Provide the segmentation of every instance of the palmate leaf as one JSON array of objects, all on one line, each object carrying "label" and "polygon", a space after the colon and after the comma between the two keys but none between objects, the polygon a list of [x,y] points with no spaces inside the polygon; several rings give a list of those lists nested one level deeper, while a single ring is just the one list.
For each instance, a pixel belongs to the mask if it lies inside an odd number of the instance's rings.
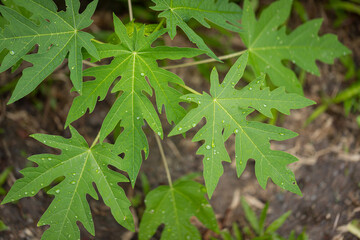
[{"label": "palmate leaf", "polygon": [[114,15],[115,32],[122,42],[118,45],[106,44],[98,44],[97,47],[101,58],[114,57],[111,64],[88,69],[84,72],[84,76],[92,76],[96,79],[84,83],[83,94],[75,98],[68,115],[67,125],[82,116],[88,110],[92,112],[98,100],[104,99],[110,87],[117,77],[121,76],[120,80],[114,87],[111,92],[122,92],[111,108],[102,125],[100,138],[102,142],[107,135],[111,133],[118,123],[124,129],[115,142],[115,147],[119,153],[125,153],[125,170],[129,175],[134,186],[142,161],[142,150],[147,158],[148,152],[148,145],[146,137],[142,129],[145,119],[148,124],[158,135],[162,137],[163,131],[158,115],[147,95],[152,95],[153,87],[155,94],[158,111],[161,112],[164,105],[168,121],[177,123],[185,114],[185,110],[179,105],[181,93],[174,89],[168,84],[183,84],[183,82],[177,75],[158,67],[156,60],[161,59],[179,59],[185,57],[191,57],[204,53],[200,50],[191,48],[182,48],[161,46],[152,48],[151,44],[160,36],[164,34],[165,30],[156,32],[147,37],[144,36],[144,27],[137,31],[136,27],[131,37],[127,35],[126,26]]},{"label": "palmate leaf", "polygon": [[234,87],[242,76],[248,59],[248,52],[241,56],[230,70],[221,85],[215,68],[211,75],[211,84],[210,95],[206,93],[199,95],[191,94],[181,97],[188,101],[197,103],[198,107],[190,111],[170,133],[172,135],[183,133],[194,127],[205,117],[207,122],[194,137],[192,141],[205,141],[197,153],[204,156],[203,162],[204,166],[204,177],[210,198],[223,172],[222,161],[230,162],[229,156],[225,148],[224,143],[231,135],[235,133],[236,145],[236,154],[235,158],[238,177],[244,170],[249,158],[255,159],[255,174],[261,186],[265,189],[268,178],[281,187],[294,193],[301,194],[295,180],[294,175],[286,166],[298,159],[287,153],[271,150],[269,140],[275,140],[280,141],[295,137],[296,133],[274,126],[258,122],[247,121],[246,117],[255,109],[267,117],[272,117],[271,109],[275,109],[285,114],[289,114],[289,109],[298,109],[315,103],[297,94],[287,94],[282,86],[270,92],[269,88],[261,89],[264,79],[264,75],[240,90],[236,90]]},{"label": "palmate leaf", "polygon": [[218,233],[219,231],[214,212],[205,196],[206,190],[202,185],[196,182],[187,180],[178,180],[172,187],[166,186],[161,186],[153,190],[145,198],[146,208],[140,224],[139,235],[139,239],[142,240],[150,239],[155,233],[161,224],[165,224],[165,227],[162,233],[161,239],[183,240],[190,239],[201,239],[201,236],[197,228],[190,223],[190,218],[195,215],[206,227]]},{"label": "palmate leaf", "polygon": [[49,239],[53,240],[58,239],[80,239],[80,232],[77,226],[77,221],[81,222],[86,229],[93,235],[95,234],[94,226],[89,206],[86,198],[87,194],[98,200],[98,196],[94,188],[93,183],[95,184],[106,205],[110,207],[113,215],[119,224],[133,231],[134,227],[132,215],[129,209],[131,205],[122,188],[118,187],[118,182],[128,182],[128,178],[108,168],[110,164],[118,169],[123,170],[120,157],[113,153],[113,145],[105,143],[101,145],[96,145],[90,148],[85,140],[74,128],[70,127],[72,136],[69,140],[59,136],[54,136],[42,134],[37,134],[33,135],[34,138],[48,146],[56,148],[62,151],[60,155],[47,154],[34,155],[28,159],[36,163],[39,167],[28,167],[21,171],[24,177],[16,181],[3,201],[2,204],[18,200],[24,197],[34,196],[38,191],[52,183],[57,177],[66,177],[63,181],[47,192],[55,196],[54,200],[41,218],[38,224],[39,226],[50,225],[50,228],[43,234],[42,239]]},{"label": "palmate leaf", "polygon": [[[79,12],[80,4],[79,0],[66,0],[67,7],[66,11],[57,12],[57,6],[53,1],[37,0],[13,0],[20,6],[25,8],[30,11],[40,19],[40,24],[36,24],[11,8],[0,6],[0,11],[3,16],[9,23],[0,34],[0,53],[4,48],[9,51],[5,57],[0,68],[0,72],[5,71],[21,59],[30,62],[33,66],[25,69],[22,76],[19,80],[13,93],[9,101],[11,103],[18,100],[31,92],[62,63],[67,55],[69,60],[70,77],[76,90],[81,93],[82,87],[82,62],[83,58],[81,50],[84,48],[94,57],[98,57],[97,51],[91,40],[93,36],[80,30],[89,26],[92,22],[91,17],[95,10],[98,0],[93,0],[81,14]],[[26,54],[33,49],[35,45],[39,46],[38,52],[35,54]]]},{"label": "palmate leaf", "polygon": [[248,48],[249,54],[249,63],[257,74],[264,72],[269,75],[272,82],[276,86],[285,86],[287,92],[302,93],[302,87],[295,74],[292,70],[284,66],[282,60],[290,60],[295,64],[306,71],[316,75],[320,74],[315,62],[317,60],[330,64],[334,62],[334,58],[352,53],[351,51],[340,43],[335,35],[329,34],[319,37],[318,32],[320,28],[322,20],[318,19],[309,21],[297,28],[289,34],[286,33],[286,27],[283,25],[288,18],[291,12],[292,0],[280,0],[273,3],[261,13],[259,20],[256,20],[255,14],[249,1],[245,0],[242,21],[243,32],[240,32],[240,36]]},{"label": "palmate leaf", "polygon": [[216,59],[218,59],[205,43],[202,38],[198,35],[188,26],[186,22],[193,18],[206,27],[210,28],[210,26],[206,20],[211,22],[228,30],[238,32],[240,26],[239,21],[241,18],[241,9],[237,4],[228,2],[228,0],[202,0],[198,1],[190,0],[152,0],[156,5],[150,8],[157,11],[163,11],[158,16],[166,18],[166,24],[169,34],[172,39],[175,37],[177,25],[181,28],[188,37],[190,41],[196,44],[201,49],[205,51],[210,56]]}]

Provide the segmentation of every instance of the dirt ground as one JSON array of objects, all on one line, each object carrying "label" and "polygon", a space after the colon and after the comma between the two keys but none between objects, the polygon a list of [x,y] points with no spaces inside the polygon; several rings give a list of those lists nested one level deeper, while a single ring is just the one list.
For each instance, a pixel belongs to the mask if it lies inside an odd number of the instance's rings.
[{"label": "dirt ground", "polygon": [[[310,240],[351,240],[357,238],[345,231],[344,226],[354,219],[360,219],[360,128],[356,122],[356,113],[345,117],[343,105],[331,105],[328,110],[307,126],[302,126],[316,106],[294,111],[290,116],[280,117],[277,124],[300,134],[297,138],[282,142],[272,142],[272,148],[288,152],[299,158],[298,162],[290,166],[295,172],[296,177],[304,197],[283,191],[269,180],[266,190],[261,189],[255,177],[253,160],[249,162],[247,168],[241,177],[237,179],[234,164],[224,164],[225,171],[211,201],[221,227],[231,229],[232,222],[237,222],[244,227],[245,219],[239,200],[242,195],[258,213],[266,202],[270,202],[268,223],[289,210],[293,212],[279,232],[287,237],[292,229],[299,233],[305,228]],[[11,94],[7,91],[0,93],[0,172],[12,165],[13,170],[3,187],[8,191],[17,178],[21,177],[19,170],[32,164],[25,158],[34,154],[54,151],[37,142],[28,136],[34,133],[45,133],[69,136],[68,130],[62,130],[74,94],[70,93],[71,85],[68,79],[69,74],[65,62],[35,93],[11,105],[5,105]],[[0,205],[0,218],[10,229],[0,233],[0,240],[12,240],[39,239],[46,227],[36,227],[37,222],[52,200],[50,196],[41,191],[36,197],[23,199],[13,204]],[[360,17],[351,13],[339,28],[334,27],[334,12],[326,7],[327,1],[308,0],[303,2],[310,19],[321,17],[325,20],[320,33],[336,33],[340,41],[353,51],[353,58],[357,68],[360,64]],[[191,137],[196,133],[193,129],[187,137],[177,136],[164,139],[163,144],[173,179],[202,170],[202,158],[195,153],[200,144],[191,142]],[[321,78],[307,73],[304,89],[307,97],[321,104],[323,95],[334,96],[356,79],[344,80],[346,69],[337,59],[334,65],[318,64],[321,71]],[[137,239],[136,233],[130,233],[115,222],[108,209],[103,203],[89,198],[95,224],[96,238],[83,231],[80,239],[97,239],[101,240],[122,239]],[[148,178],[152,188],[167,183],[165,172],[162,166],[159,151],[150,129],[146,128],[150,149],[149,158],[144,162],[141,170]],[[73,125],[90,141],[94,138],[112,102],[111,97],[98,104],[93,114],[84,116]],[[199,72],[197,66],[173,70],[190,86],[199,91],[208,90],[209,85]],[[106,19],[111,19],[110,12],[105,9],[96,13],[93,30],[112,27]],[[0,86],[4,86],[20,76],[20,69],[12,73],[8,71],[0,75]],[[137,196],[143,198],[140,180],[134,190],[128,185],[123,185],[129,198]],[[164,39],[167,44],[182,46],[191,46],[184,37],[177,37],[174,42]],[[235,36],[231,40],[232,48],[238,50],[242,48],[239,38]],[[290,27],[297,27],[301,22],[295,13],[289,22]],[[234,142],[231,138],[227,144],[230,156],[234,156]],[[134,211],[135,221],[140,216],[144,206],[142,204]],[[171,129],[162,115],[165,133],[169,133]],[[209,233],[203,231],[204,239],[208,239]],[[220,49],[216,49],[218,55],[223,54]],[[262,5],[272,1],[260,1]]]}]

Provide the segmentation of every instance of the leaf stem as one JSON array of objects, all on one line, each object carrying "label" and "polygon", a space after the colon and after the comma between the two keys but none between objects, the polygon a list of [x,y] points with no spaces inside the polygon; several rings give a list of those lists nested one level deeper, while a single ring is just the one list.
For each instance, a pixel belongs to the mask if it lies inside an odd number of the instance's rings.
[{"label": "leaf stem", "polygon": [[90,62],[86,60],[83,60],[83,64],[93,67],[98,67],[99,65],[95,63]]},{"label": "leaf stem", "polygon": [[166,173],[168,181],[170,188],[172,188],[173,187],[170,173],[167,162],[166,157],[164,153],[164,151],[161,143],[160,138],[155,132],[154,135],[160,152],[163,163]]},{"label": "leaf stem", "polygon": [[[165,69],[171,69],[185,67],[198,65],[208,63],[215,62],[218,60],[211,58],[208,59],[186,63],[176,65],[172,65],[163,67]],[[218,57],[220,60],[224,60],[239,56],[243,54],[247,50],[244,50],[237,52],[226,55],[225,55]]]},{"label": "leaf stem", "polygon": [[93,148],[97,143],[100,137],[100,131],[99,131],[91,146],[90,148]]},{"label": "leaf stem", "polygon": [[131,0],[128,0],[128,4],[129,12],[130,22],[133,21],[133,13]]},{"label": "leaf stem", "polygon": [[188,86],[184,84],[178,84],[179,86],[189,91],[190,92],[191,92],[197,95],[201,95],[201,93],[200,93]]},{"label": "leaf stem", "polygon": [[165,18],[162,18],[162,19],[155,29],[154,29],[153,33],[157,31],[161,28],[165,21]]}]

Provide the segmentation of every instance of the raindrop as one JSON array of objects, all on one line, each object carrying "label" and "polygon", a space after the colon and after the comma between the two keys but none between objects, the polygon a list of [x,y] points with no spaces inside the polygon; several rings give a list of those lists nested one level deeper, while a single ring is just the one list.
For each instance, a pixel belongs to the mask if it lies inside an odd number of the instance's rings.
[{"label": "raindrop", "polygon": [[23,193],[26,195],[29,193],[27,192]]},{"label": "raindrop", "polygon": [[212,144],[212,148],[215,148],[215,144],[213,142]]},{"label": "raindrop", "polygon": [[206,148],[207,149],[209,150],[211,148],[210,145],[207,145]]},{"label": "raindrop", "polygon": [[145,76],[145,74],[143,73],[141,73],[141,76]]},{"label": "raindrop", "polygon": [[161,136],[161,132],[157,132],[158,135]]},{"label": "raindrop", "polygon": [[262,106],[267,107],[267,105],[265,104]]},{"label": "raindrop", "polygon": [[252,87],[249,87],[250,92],[252,89]]},{"label": "raindrop", "polygon": [[141,119],[139,118],[141,117],[136,117],[137,120]]},{"label": "raindrop", "polygon": [[48,160],[51,161],[53,159],[49,157]]},{"label": "raindrop", "polygon": [[163,209],[162,214],[165,214],[165,211]]},{"label": "raindrop", "polygon": [[14,55],[15,53],[12,49],[10,52],[10,55]]},{"label": "raindrop", "polygon": [[31,191],[31,194],[35,194],[35,191]]},{"label": "raindrop", "polygon": [[73,186],[76,182],[77,181],[72,181],[71,183]]},{"label": "raindrop", "polygon": [[77,173],[72,173],[73,176],[77,175],[75,174]]},{"label": "raindrop", "polygon": [[199,106],[201,103],[201,101],[198,101]]},{"label": "raindrop", "polygon": [[240,130],[236,129],[235,128],[234,133],[238,133],[239,131]]},{"label": "raindrop", "polygon": [[150,212],[152,215],[154,213],[154,209],[151,209]]},{"label": "raindrop", "polygon": [[209,161],[211,159],[208,157],[205,159]]},{"label": "raindrop", "polygon": [[72,70],[76,69],[75,68],[75,66],[71,67]]},{"label": "raindrop", "polygon": [[54,192],[59,193],[61,191],[58,189]]},{"label": "raindrop", "polygon": [[125,221],[127,218],[125,215],[123,219]]},{"label": "raindrop", "polygon": [[279,135],[284,136],[286,134],[282,133],[279,133]]},{"label": "raindrop", "polygon": [[181,131],[182,129],[182,127],[180,127],[179,126],[178,131]]},{"label": "raindrop", "polygon": [[195,127],[196,125],[196,123],[194,123],[193,122],[192,127]]}]

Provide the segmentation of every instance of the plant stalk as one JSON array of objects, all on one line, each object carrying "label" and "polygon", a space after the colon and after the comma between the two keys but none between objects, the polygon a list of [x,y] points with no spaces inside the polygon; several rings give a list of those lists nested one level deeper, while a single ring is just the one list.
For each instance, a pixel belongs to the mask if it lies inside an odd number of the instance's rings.
[{"label": "plant stalk", "polygon": [[164,153],[164,151],[161,143],[160,138],[156,133],[154,133],[157,144],[161,155],[162,160],[166,173],[168,181],[170,188],[174,187],[173,186],[170,173],[167,162],[166,157]]},{"label": "plant stalk", "polygon": [[[171,69],[185,67],[198,65],[208,63],[215,62],[218,60],[211,58],[208,59],[186,63],[176,65],[172,65],[163,67],[165,69]],[[246,50],[242,50],[244,51],[241,51],[233,53],[226,55],[220,56],[219,58],[220,60],[224,60],[239,56],[243,54]]]},{"label": "plant stalk", "polygon": [[162,18],[162,19],[155,29],[154,29],[153,33],[157,31],[161,28],[165,21],[165,18]]},{"label": "plant stalk", "polygon": [[129,13],[130,21],[130,22],[133,21],[133,13],[131,0],[128,0]]},{"label": "plant stalk", "polygon": [[96,137],[91,145],[91,147],[89,148],[93,148],[97,143],[100,137],[100,131],[99,131]]}]

